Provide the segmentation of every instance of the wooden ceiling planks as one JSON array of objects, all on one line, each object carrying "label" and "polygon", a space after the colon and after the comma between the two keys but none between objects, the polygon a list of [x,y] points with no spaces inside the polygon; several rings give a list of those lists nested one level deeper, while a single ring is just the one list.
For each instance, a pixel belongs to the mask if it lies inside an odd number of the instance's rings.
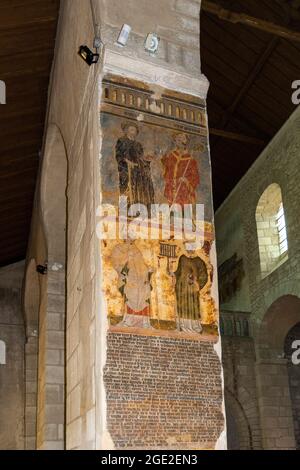
[{"label": "wooden ceiling planks", "polygon": [[[300,79],[300,43],[280,38],[275,42],[268,55],[266,51],[275,36],[269,33],[240,24],[234,24],[202,11],[201,18],[201,59],[202,69],[211,83],[208,98],[208,114],[210,127],[228,131],[236,132],[269,142],[295,109],[291,101],[291,85],[294,80]],[[260,154],[264,147],[250,143],[234,141],[224,137],[210,135],[213,178],[214,204],[216,209],[223,202],[235,185]],[[290,20],[279,1],[269,0],[253,0],[245,2],[240,0],[225,1],[221,0],[212,0],[217,4],[232,11],[243,13],[284,26],[288,26]],[[299,31],[300,23],[293,20],[293,28]]]},{"label": "wooden ceiling planks", "polygon": [[0,7],[0,79],[5,80],[7,95],[7,104],[0,107],[0,219],[1,223],[0,238],[0,266],[15,262],[25,257],[30,225],[39,158],[42,143],[50,73],[52,65],[60,0],[1,0]]},{"label": "wooden ceiling planks", "polygon": [[[291,82],[300,78],[300,43],[278,38],[276,45],[267,55],[268,47],[274,36],[266,32],[243,25],[230,23],[208,13],[201,12],[201,56],[202,70],[211,82],[208,98],[209,126],[217,130],[226,131],[223,136],[210,134],[215,209],[219,206],[265,147],[258,143],[231,140],[230,135],[244,136],[268,143],[296,107],[291,103]],[[53,56],[59,6],[59,0],[0,0],[0,79],[5,80],[7,85],[7,105],[0,107],[0,213],[1,226],[0,235],[0,266],[19,260],[25,256],[30,224],[34,192],[46,110],[49,78]],[[289,26],[299,31],[300,25],[296,14],[289,16],[283,3],[278,0],[233,0],[229,2],[224,0],[212,0],[228,9],[243,13],[284,26]]]}]

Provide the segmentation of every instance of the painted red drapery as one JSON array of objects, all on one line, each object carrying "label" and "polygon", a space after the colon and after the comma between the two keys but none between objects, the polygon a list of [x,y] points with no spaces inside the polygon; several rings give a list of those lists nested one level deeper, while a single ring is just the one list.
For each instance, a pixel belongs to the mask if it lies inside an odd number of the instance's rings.
[{"label": "painted red drapery", "polygon": [[150,314],[150,307],[145,307],[143,310],[139,311],[135,311],[132,309],[127,305],[127,314],[133,315],[144,316],[149,316]]},{"label": "painted red drapery", "polygon": [[196,189],[200,182],[200,178],[196,160],[188,153],[181,154],[175,150],[163,156],[162,163],[164,167],[165,191],[164,195],[167,199],[169,204],[178,204],[182,205],[187,204],[194,204],[196,200]]}]

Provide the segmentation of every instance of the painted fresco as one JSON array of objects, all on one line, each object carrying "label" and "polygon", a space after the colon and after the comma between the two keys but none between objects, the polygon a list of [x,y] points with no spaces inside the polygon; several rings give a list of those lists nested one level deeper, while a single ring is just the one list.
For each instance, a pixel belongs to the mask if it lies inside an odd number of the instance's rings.
[{"label": "painted fresco", "polygon": [[[157,88],[151,89],[143,84],[116,77],[108,77],[104,80],[101,116],[102,142],[101,173],[101,203],[116,208],[117,215],[115,236],[102,240],[103,285],[110,324],[114,327],[133,329],[166,330],[200,335],[204,333],[217,334],[218,317],[215,303],[211,293],[214,274],[209,254],[215,237],[212,222],[211,174],[207,135],[206,114],[204,103],[200,99]],[[176,211],[171,216],[172,229],[165,233],[160,218],[151,230],[145,221],[156,216],[157,207],[162,204],[179,208],[194,207],[198,204],[204,204],[204,214],[201,221],[203,227],[204,243],[192,249],[185,238],[179,239],[176,235]],[[126,200],[126,208],[135,207],[134,214],[127,210],[125,220],[119,198]],[[129,228],[138,220],[139,237],[133,237]],[[192,232],[197,226],[195,212],[190,215],[190,225]]]}]

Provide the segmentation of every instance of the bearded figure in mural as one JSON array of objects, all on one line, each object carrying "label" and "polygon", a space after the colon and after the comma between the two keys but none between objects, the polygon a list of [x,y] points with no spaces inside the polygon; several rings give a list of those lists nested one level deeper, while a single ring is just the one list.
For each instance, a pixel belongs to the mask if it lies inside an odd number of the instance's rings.
[{"label": "bearded figure in mural", "polygon": [[120,195],[128,197],[128,201],[130,205],[135,204],[144,204],[149,209],[154,202],[154,190],[151,175],[151,169],[150,164],[153,157],[144,155],[144,150],[142,144],[136,140],[139,133],[139,128],[135,123],[125,122],[122,127],[124,134],[117,142],[115,152],[116,158],[118,165]]},{"label": "bearded figure in mural", "polygon": [[191,155],[188,150],[188,136],[183,133],[179,133],[174,136],[174,141],[175,145],[173,150],[165,155],[162,159],[162,163],[164,168],[165,190],[164,194],[170,205],[174,204],[178,204],[182,205],[187,204],[195,204],[196,200],[196,190],[200,182],[200,179],[197,162]]},{"label": "bearded figure in mural", "polygon": [[117,272],[119,277],[119,289],[124,299],[125,310],[123,316],[122,326],[145,328],[150,328],[150,302],[151,288],[150,284],[151,272],[144,261],[142,254],[132,241],[127,240],[122,244],[117,245],[113,250],[111,254],[111,261],[112,265]]},{"label": "bearded figure in mural", "polygon": [[189,258],[183,255],[179,261],[178,268],[175,274],[176,278],[176,284],[175,288],[176,292],[177,316],[177,328],[182,331],[189,332],[194,332],[201,333],[202,329],[201,323],[200,302],[200,292],[206,284],[208,280],[208,275],[206,266],[204,261],[199,258]]}]

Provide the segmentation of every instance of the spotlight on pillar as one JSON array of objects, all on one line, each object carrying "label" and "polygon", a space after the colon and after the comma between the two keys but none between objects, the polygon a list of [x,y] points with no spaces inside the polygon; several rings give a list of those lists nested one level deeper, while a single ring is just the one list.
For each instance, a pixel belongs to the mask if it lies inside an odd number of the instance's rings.
[{"label": "spotlight on pillar", "polygon": [[90,66],[97,63],[99,59],[99,54],[92,51],[86,46],[85,45],[81,45],[79,49],[79,54],[86,63]]}]

